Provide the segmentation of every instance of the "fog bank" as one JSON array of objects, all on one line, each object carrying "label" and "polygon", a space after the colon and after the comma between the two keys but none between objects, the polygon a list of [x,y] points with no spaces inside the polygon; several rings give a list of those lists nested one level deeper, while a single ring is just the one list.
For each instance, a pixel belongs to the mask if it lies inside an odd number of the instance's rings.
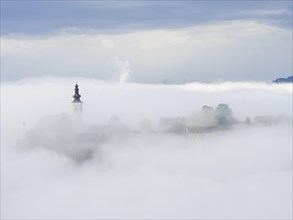
[{"label": "fog bank", "polygon": [[[71,121],[72,110],[70,104],[76,79],[41,78],[32,80],[25,80],[14,83],[2,83],[1,91],[1,219],[54,219],[141,218],[244,219],[292,219],[292,85],[283,85],[249,82],[208,84],[194,83],[182,85],[150,85],[108,82],[85,79],[78,79],[83,106],[82,121],[76,130]],[[188,117],[205,105],[216,107],[220,103],[228,103],[237,124],[227,129],[201,137],[161,132],[159,120],[163,117]],[[270,116],[284,119],[276,123],[262,124],[253,122],[256,116]],[[80,161],[74,156],[83,154],[85,149],[91,155]],[[141,122],[148,120],[149,131],[142,130]],[[100,137],[100,130],[107,130],[105,138]],[[247,117],[251,118],[252,124],[243,123]]]}]

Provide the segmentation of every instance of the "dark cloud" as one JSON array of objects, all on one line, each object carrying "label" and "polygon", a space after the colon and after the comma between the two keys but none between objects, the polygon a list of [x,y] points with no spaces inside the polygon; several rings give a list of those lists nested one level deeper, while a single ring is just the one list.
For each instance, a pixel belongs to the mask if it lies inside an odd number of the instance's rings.
[{"label": "dark cloud", "polygon": [[32,34],[37,35],[58,33],[61,29],[70,29],[77,32],[83,31],[114,32],[122,32],[140,29],[153,29],[164,28],[185,27],[198,24],[230,20],[240,20],[244,19],[261,21],[270,23],[281,26],[292,27],[291,1],[238,1],[234,2],[230,1],[159,1],[112,1],[108,2],[104,1],[1,1],[1,29],[2,35],[15,34]]}]

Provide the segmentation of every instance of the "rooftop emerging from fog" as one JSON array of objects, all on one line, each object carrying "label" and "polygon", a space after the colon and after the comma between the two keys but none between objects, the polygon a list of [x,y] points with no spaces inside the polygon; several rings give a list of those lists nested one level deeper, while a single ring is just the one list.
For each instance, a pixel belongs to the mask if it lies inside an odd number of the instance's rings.
[{"label": "rooftop emerging from fog", "polygon": [[76,82],[75,89],[75,94],[73,95],[74,101],[73,99],[72,103],[82,103],[82,101],[80,99],[81,95],[79,93],[79,88],[77,83]]}]

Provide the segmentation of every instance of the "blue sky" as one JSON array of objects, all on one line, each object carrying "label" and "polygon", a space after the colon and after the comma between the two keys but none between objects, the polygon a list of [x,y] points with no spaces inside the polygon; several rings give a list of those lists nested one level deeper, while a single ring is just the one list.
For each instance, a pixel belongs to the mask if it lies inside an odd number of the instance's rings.
[{"label": "blue sky", "polygon": [[107,80],[111,80],[124,71],[121,66],[131,69],[131,81],[154,83],[165,81],[182,83],[187,81],[244,80],[268,80],[280,76],[292,75],[292,1],[5,1],[1,0],[1,41],[5,48],[1,50],[1,72],[4,79],[16,79],[39,76],[71,76],[92,77]]}]

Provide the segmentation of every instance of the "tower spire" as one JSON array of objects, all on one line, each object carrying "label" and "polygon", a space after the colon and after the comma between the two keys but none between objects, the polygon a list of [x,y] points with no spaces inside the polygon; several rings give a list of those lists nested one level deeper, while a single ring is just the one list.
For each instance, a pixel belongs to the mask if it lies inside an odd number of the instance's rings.
[{"label": "tower spire", "polygon": [[73,99],[72,103],[82,103],[82,101],[80,99],[81,95],[79,93],[79,88],[77,83],[76,82],[75,89],[75,94],[73,95],[74,101]]}]

